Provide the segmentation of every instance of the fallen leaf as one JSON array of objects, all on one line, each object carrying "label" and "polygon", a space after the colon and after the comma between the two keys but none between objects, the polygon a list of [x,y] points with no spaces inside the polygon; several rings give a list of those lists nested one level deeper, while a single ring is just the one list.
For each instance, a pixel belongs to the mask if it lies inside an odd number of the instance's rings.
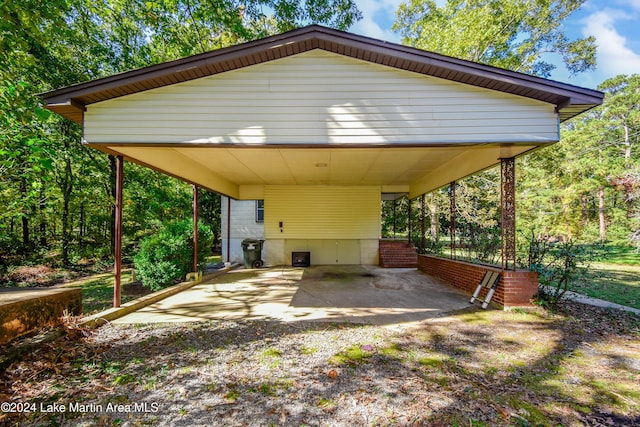
[{"label": "fallen leaf", "polygon": [[507,420],[511,417],[510,416],[509,412],[502,408],[503,407],[497,406],[496,407],[497,409],[505,420]]},{"label": "fallen leaf", "polygon": [[333,368],[330,372],[329,370],[328,377],[331,379],[335,379],[340,375],[338,371],[334,369]]}]

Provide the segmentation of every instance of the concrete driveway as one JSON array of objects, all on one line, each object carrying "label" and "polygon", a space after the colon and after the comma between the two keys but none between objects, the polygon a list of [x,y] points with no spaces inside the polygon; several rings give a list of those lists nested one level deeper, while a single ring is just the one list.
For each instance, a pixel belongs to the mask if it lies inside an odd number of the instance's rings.
[{"label": "concrete driveway", "polygon": [[199,284],[189,289],[116,320],[112,323],[140,323],[189,322],[218,319],[269,319],[289,321],[306,320],[318,320],[386,325],[420,321],[441,316],[447,313],[469,307],[469,296],[415,269],[386,269],[370,266],[313,266],[308,268],[276,267],[253,270],[233,270],[206,283]]}]

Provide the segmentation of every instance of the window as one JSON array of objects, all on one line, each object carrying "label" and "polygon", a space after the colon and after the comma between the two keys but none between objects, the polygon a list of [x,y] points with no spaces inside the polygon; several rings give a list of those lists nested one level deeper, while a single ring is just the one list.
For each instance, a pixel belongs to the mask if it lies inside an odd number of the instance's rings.
[{"label": "window", "polygon": [[264,222],[264,200],[256,200],[256,222]]}]

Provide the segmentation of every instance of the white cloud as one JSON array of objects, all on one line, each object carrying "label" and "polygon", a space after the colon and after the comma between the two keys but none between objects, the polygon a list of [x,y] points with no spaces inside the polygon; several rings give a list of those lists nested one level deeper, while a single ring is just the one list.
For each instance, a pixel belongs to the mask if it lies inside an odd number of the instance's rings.
[{"label": "white cloud", "polygon": [[400,35],[390,30],[390,25],[385,22],[379,22],[379,16],[387,16],[387,21],[392,22],[395,20],[395,14],[398,7],[402,0],[356,0],[356,4],[363,14],[363,19],[354,24],[349,31],[359,34],[374,38],[392,42],[400,42]]},{"label": "white cloud", "polygon": [[640,11],[640,0],[627,0],[627,3],[634,9]]},{"label": "white cloud", "polygon": [[[595,36],[598,49],[598,66],[609,78],[621,74],[630,74],[637,73],[640,68],[640,55],[632,50],[627,45],[627,39],[618,32],[615,27],[616,20],[621,19],[625,19],[625,15],[622,11],[608,10],[604,10],[591,14],[585,21],[586,25],[583,29],[584,36]],[[640,3],[640,0],[631,0],[636,3]]]}]

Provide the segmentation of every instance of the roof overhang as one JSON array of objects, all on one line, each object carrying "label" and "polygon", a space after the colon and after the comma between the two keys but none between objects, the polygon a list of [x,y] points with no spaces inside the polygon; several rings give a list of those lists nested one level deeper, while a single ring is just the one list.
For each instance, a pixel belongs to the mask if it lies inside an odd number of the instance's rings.
[{"label": "roof overhang", "polygon": [[217,74],[297,54],[315,49],[320,49],[346,56],[399,69],[534,99],[555,105],[561,121],[565,121],[602,103],[604,94],[601,92],[446,56],[410,47],[369,38],[316,25],[312,25],[281,34],[185,58],[139,69],[59,89],[41,95],[48,109],[78,123],[82,123],[84,112],[87,105],[131,94]]},{"label": "roof overhang", "polygon": [[[313,145],[297,144],[272,145],[258,144],[141,143],[122,141],[89,141],[91,146],[110,154],[121,155],[130,160],[234,198],[257,199],[265,185],[379,185],[382,193],[408,194],[415,197],[497,164],[501,158],[513,157],[556,142],[558,132],[554,132],[555,138],[499,141],[494,140],[423,142],[416,144],[335,144],[325,141]],[[41,95],[47,108],[73,121],[84,124],[86,109],[94,104],[272,61],[318,49],[375,64],[538,101],[551,112],[546,123],[557,130],[557,121],[567,120],[602,103],[604,93],[467,61],[314,25],[259,40],[67,87]]]},{"label": "roof overhang", "polygon": [[500,158],[508,158],[520,155],[545,145],[503,144],[420,146],[370,146],[348,147],[342,146],[321,148],[305,146],[244,146],[228,145],[219,147],[167,145],[125,144],[121,145],[90,145],[109,154],[125,156],[130,161],[236,199],[261,199],[266,185],[281,185],[378,186],[382,193],[392,193],[398,196],[408,193],[411,199],[442,187],[454,181],[491,167],[500,162]]}]

